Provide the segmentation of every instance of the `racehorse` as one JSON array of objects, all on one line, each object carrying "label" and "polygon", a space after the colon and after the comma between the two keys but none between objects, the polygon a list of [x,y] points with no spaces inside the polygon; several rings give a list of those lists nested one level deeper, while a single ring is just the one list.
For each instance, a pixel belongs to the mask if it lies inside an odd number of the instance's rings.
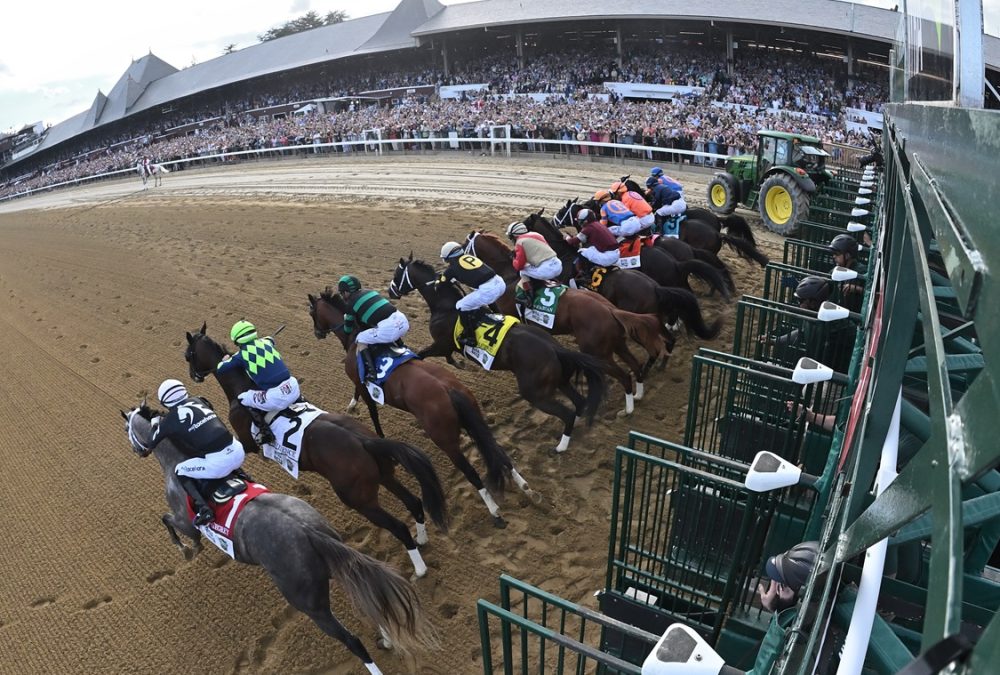
[{"label": "racehorse", "polygon": [[[602,364],[594,357],[567,349],[556,342],[554,338],[540,329],[518,323],[510,328],[503,342],[499,346],[490,370],[505,370],[513,373],[517,381],[520,395],[536,408],[563,421],[563,433],[555,452],[564,452],[568,447],[576,419],[581,416],[590,425],[606,392]],[[408,260],[400,259],[389,289],[390,297],[399,298],[417,289],[431,310],[430,327],[432,344],[420,352],[419,356],[448,356],[459,350],[454,337],[454,331],[459,317],[455,304],[461,296],[459,290],[451,283],[434,283],[439,276],[429,264],[412,258],[412,252]],[[587,382],[587,395],[582,395],[569,380],[581,373]],[[572,401],[574,409],[569,408],[554,396],[559,391]]]},{"label": "racehorse", "polygon": [[[427,541],[424,507],[442,531],[447,528],[444,490],[427,455],[419,449],[408,444],[376,437],[353,418],[324,412],[303,431],[299,462],[300,470],[317,472],[326,479],[342,502],[362,515],[376,526],[386,530],[403,543],[419,578],[428,571],[416,545]],[[199,332],[186,334],[188,345],[185,354],[191,378],[200,384],[208,374],[214,374],[230,402],[229,421],[245,448],[255,451],[259,449],[251,433],[249,414],[237,398],[239,394],[255,387],[245,370],[234,368],[220,375],[216,367],[229,352],[205,334],[207,327],[204,323]],[[401,501],[416,520],[417,538],[412,537],[407,526],[383,509],[379,502],[379,485],[384,486]],[[421,490],[422,500],[416,498],[394,475],[394,467],[397,462],[418,481]]]},{"label": "racehorse", "polygon": [[[496,503],[477,472],[464,455],[460,444],[462,428],[466,431],[477,447],[487,468],[487,482],[490,489],[502,493],[508,471],[519,488],[531,497],[541,498],[530,489],[506,452],[498,443],[483,417],[480,406],[473,393],[447,369],[433,362],[414,359],[397,366],[382,384],[386,404],[413,414],[424,431],[471,483],[485,503],[497,527],[507,526]],[[353,337],[344,331],[344,316],[349,311],[343,299],[328,288],[318,296],[308,295],[315,336],[324,340],[331,332],[338,337],[347,353],[344,363],[346,373],[355,385],[355,395],[347,410],[352,410],[359,398],[365,401],[376,430],[381,432],[377,405],[363,387],[357,366],[356,347]]]},{"label": "racehorse", "polygon": [[[721,319],[717,319],[711,326],[705,324],[697,299],[691,291],[680,288],[670,288],[659,285],[651,277],[636,270],[624,270],[614,267],[607,270],[613,273],[601,272],[606,268],[595,268],[585,285],[596,291],[620,309],[641,314],[656,314],[663,323],[666,336],[667,325],[674,326],[678,319],[682,319],[688,330],[703,339],[713,339],[721,329]],[[573,262],[578,254],[577,250],[566,242],[554,224],[543,218],[534,218],[524,221],[529,230],[542,235],[563,262],[563,276],[567,281],[574,267]],[[668,344],[672,337],[668,337]]]},{"label": "racehorse", "polygon": [[[638,315],[619,309],[601,296],[587,291],[569,288],[559,298],[553,324],[548,330],[554,335],[572,335],[583,353],[592,355],[604,361],[608,373],[621,383],[626,393],[625,415],[632,414],[635,400],[642,400],[644,393],[644,379],[653,365],[661,355],[668,356],[673,344],[666,344],[657,319],[652,315]],[[518,276],[512,265],[511,249],[496,235],[480,231],[473,231],[468,235],[465,246],[467,252],[481,259],[508,282],[507,292],[498,302],[499,309],[507,314],[515,314],[513,284]],[[627,339],[632,338],[644,348],[647,354],[647,361],[641,365],[628,348]],[[614,361],[615,354],[624,361],[635,380],[634,398],[630,375]]]},{"label": "racehorse", "polygon": [[[676,237],[659,237],[654,244],[663,249],[681,263],[696,259],[706,263],[717,269],[724,279],[731,292],[736,292],[735,283],[728,267],[717,255],[711,251],[699,248],[695,248],[686,242]],[[560,231],[572,225],[579,229],[576,219],[577,213],[584,207],[578,204],[579,198],[567,200],[565,205],[561,207],[551,221]]]},{"label": "racehorse", "polygon": [[[696,207],[688,207],[684,214],[685,218],[680,225],[680,239],[695,248],[709,251],[715,254],[719,253],[723,243],[743,258],[757,263],[763,268],[769,263],[769,258],[758,249],[755,237],[746,219],[736,213],[722,218],[707,209]],[[627,189],[645,196],[647,191],[633,180],[626,178],[625,182]],[[586,208],[593,208],[594,204],[591,199]]]},{"label": "racehorse", "polygon": [[146,190],[148,178],[154,178],[154,187],[159,187],[162,183],[162,175],[170,172],[161,164],[146,163],[140,160],[136,165],[137,171],[141,177],[144,188]]},{"label": "racehorse", "polygon": [[[722,273],[711,265],[698,259],[692,259],[682,262],[678,260],[662,246],[647,246],[644,241],[639,247],[640,266],[639,271],[651,277],[662,286],[683,288],[691,291],[687,278],[692,275],[706,283],[715,291],[719,291],[727,302],[731,299],[730,284]],[[542,211],[530,214],[522,221],[529,230],[536,231],[539,224],[556,227],[553,223],[541,215]],[[576,223],[574,212],[572,221]]]},{"label": "racehorse", "polygon": [[[432,646],[434,639],[423,613],[419,599],[412,585],[385,564],[351,548],[321,514],[306,502],[286,494],[266,492],[245,503],[231,532],[234,559],[243,563],[262,567],[291,606],[305,614],[326,634],[338,640],[363,662],[370,673],[381,673],[360,639],[345,628],[330,610],[330,579],[337,582],[359,614],[376,625],[386,638],[405,649],[417,645]],[[143,402],[128,413],[122,411],[129,440],[134,451],[142,458],[154,453],[166,479],[166,499],[170,512],[160,517],[172,541],[189,561],[202,549],[201,532],[194,526],[188,513],[186,494],[178,481],[174,468],[185,456],[168,440],[159,443],[153,451],[149,447],[152,431],[151,420],[156,413]],[[189,547],[181,542],[178,532],[192,541]]]}]

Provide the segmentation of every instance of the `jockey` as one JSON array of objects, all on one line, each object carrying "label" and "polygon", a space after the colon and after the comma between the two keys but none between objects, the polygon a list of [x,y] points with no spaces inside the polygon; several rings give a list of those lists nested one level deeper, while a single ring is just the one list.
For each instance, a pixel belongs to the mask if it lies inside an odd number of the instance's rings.
[{"label": "jockey", "polygon": [[654,225],[655,219],[653,210],[642,194],[629,190],[625,182],[619,181],[615,181],[610,187],[610,192],[630,210],[640,221],[644,230],[648,230]]},{"label": "jockey", "polygon": [[356,336],[357,352],[361,357],[365,370],[365,379],[375,379],[376,373],[375,360],[368,347],[373,344],[391,344],[401,339],[409,331],[409,324],[405,315],[399,311],[376,291],[362,288],[360,281],[355,276],[345,275],[338,280],[338,290],[348,306],[348,312],[344,318],[344,331],[349,334],[360,328]]},{"label": "jockey", "polygon": [[[648,192],[652,199],[652,208],[655,213],[655,220],[657,225],[662,225],[664,220],[683,214],[688,208],[681,192],[672,188],[668,185],[657,181],[657,179],[651,176],[646,181]],[[665,236],[678,236],[678,234],[664,232]]]},{"label": "jockey", "polygon": [[176,465],[174,471],[181,486],[191,498],[197,511],[192,523],[197,526],[203,525],[214,519],[213,512],[196,486],[196,480],[223,478],[241,467],[245,457],[245,452],[239,440],[235,439],[218,417],[207,400],[199,397],[190,397],[183,384],[175,379],[166,379],[159,387],[157,396],[160,402],[167,410],[166,415],[153,419],[153,433],[150,444],[150,450],[168,438],[187,458]]},{"label": "jockey", "polygon": [[650,177],[655,179],[660,184],[665,185],[679,193],[683,193],[683,186],[676,180],[670,177],[664,173],[662,168],[658,167],[653,167],[650,172]]},{"label": "jockey", "polygon": [[458,339],[459,343],[468,346],[476,346],[475,332],[479,311],[498,300],[506,291],[506,285],[502,278],[491,268],[477,257],[466,254],[462,245],[452,241],[444,244],[439,255],[448,265],[442,277],[447,281],[456,281],[474,290],[459,299],[455,306],[460,313],[460,319],[463,330]]},{"label": "jockey", "polygon": [[274,437],[265,419],[266,412],[283,410],[300,399],[301,394],[297,379],[291,375],[274,345],[274,339],[269,336],[258,339],[256,327],[246,320],[239,320],[232,326],[230,337],[240,350],[234,355],[225,357],[216,368],[221,373],[237,368],[244,369],[257,388],[239,394],[238,399],[247,410],[260,431],[262,444],[274,442]]},{"label": "jockey", "polygon": [[[583,259],[596,266],[609,267],[617,264],[619,260],[619,248],[617,240],[607,227],[600,222],[595,214],[590,209],[581,209],[576,216],[580,231],[576,236],[565,234],[565,239],[568,244],[580,248],[580,254]],[[589,244],[585,248],[583,244]]]},{"label": "jockey", "polygon": [[515,244],[513,266],[519,273],[521,277],[520,285],[526,296],[528,306],[533,302],[534,285],[533,280],[544,282],[555,279],[562,274],[562,263],[556,253],[540,234],[528,231],[527,227],[521,222],[513,222],[507,228],[506,235]]},{"label": "jockey", "polygon": [[594,200],[601,205],[600,210],[601,217],[600,222],[606,226],[616,237],[625,238],[634,236],[643,228],[643,224],[635,214],[622,202],[615,198],[609,190],[600,190],[594,194]]}]

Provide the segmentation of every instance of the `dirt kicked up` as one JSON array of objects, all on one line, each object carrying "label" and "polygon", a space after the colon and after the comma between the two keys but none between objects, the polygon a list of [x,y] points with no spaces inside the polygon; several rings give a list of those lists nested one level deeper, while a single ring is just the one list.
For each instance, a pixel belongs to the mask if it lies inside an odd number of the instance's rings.
[{"label": "dirt kicked up", "polygon": [[[648,166],[438,157],[349,161],[320,158],[171,173],[160,188],[142,191],[138,178],[61,191],[0,205],[0,314],[6,371],[0,393],[0,533],[0,673],[357,673],[365,671],[345,649],[288,606],[260,569],[234,563],[213,547],[186,564],[158,520],[165,508],[161,473],[155,459],[140,460],[129,449],[118,413],[170,376],[219,405],[225,400],[213,378],[200,385],[190,383],[184,358],[185,334],[207,322],[209,334],[224,342],[234,321],[246,316],[267,332],[286,323],[278,347],[309,400],[320,407],[341,412],[352,397],[339,342],[314,338],[306,300],[348,272],[385,291],[398,258],[410,252],[435,264],[441,244],[481,227],[501,235],[506,224],[544,206],[550,215],[569,197],[588,196],[624,173],[645,174]],[[428,451],[445,486],[453,523],[447,536],[434,531],[422,552],[430,573],[415,585],[441,640],[442,649],[407,659],[375,649],[375,629],[360,622],[335,586],[332,595],[336,615],[362,638],[385,673],[480,673],[476,598],[498,599],[497,577],[504,571],[588,607],[601,584],[607,551],[613,450],[632,428],[678,441],[684,426],[691,356],[700,345],[728,351],[732,338],[733,306],[700,295],[707,317],[723,316],[726,328],[711,344],[682,337],[666,371],[654,371],[632,418],[617,418],[624,393],[614,384],[593,428],[578,428],[568,453],[550,455],[560,436],[560,423],[521,402],[509,373],[486,373],[469,361],[459,374],[486,409],[488,422],[543,500],[538,505],[512,491],[501,507],[510,526],[495,530],[480,499],[407,414],[381,409],[386,434]],[[245,466],[261,483],[306,499],[329,519],[351,545],[410,574],[411,564],[399,543],[342,505],[319,475],[307,474],[295,482],[276,465],[253,455]],[[426,307],[416,294],[396,303],[411,320],[407,343],[417,348],[428,345]],[[721,257],[731,265],[739,293],[759,293],[763,271],[725,251]],[[701,205],[709,174],[683,175],[690,201]],[[780,259],[780,242],[757,229],[765,253]],[[383,497],[384,506],[409,524],[409,518],[396,500]]]}]

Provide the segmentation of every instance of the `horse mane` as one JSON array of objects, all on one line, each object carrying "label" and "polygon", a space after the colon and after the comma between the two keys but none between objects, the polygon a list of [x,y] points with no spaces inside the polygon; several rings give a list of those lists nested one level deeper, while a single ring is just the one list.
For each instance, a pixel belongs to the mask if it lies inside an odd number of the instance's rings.
[{"label": "horse mane", "polygon": [[342,297],[329,286],[327,286],[320,294],[320,298],[340,310],[346,312],[347,310],[346,303]]},{"label": "horse mane", "polygon": [[491,241],[509,252],[510,248],[504,240],[499,236],[493,233],[480,230],[478,232],[479,236]]}]

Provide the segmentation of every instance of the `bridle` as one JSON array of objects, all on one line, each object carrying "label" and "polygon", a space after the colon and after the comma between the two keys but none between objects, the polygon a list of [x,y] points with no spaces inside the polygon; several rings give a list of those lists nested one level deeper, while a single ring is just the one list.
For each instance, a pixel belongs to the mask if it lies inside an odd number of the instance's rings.
[{"label": "bridle", "polygon": [[[343,329],[346,324],[346,320],[329,328],[317,328],[317,319],[315,305],[310,305],[310,312],[314,322],[314,333],[317,338],[326,337],[331,333],[335,333]],[[321,296],[315,300],[317,303],[321,301],[327,301]]]},{"label": "bridle", "polygon": [[[403,273],[399,283],[397,284],[395,277],[391,280],[389,288],[391,294],[395,294],[396,297],[402,297],[412,291],[417,290],[417,286],[410,277],[409,272],[411,262],[397,264],[397,270],[402,269]],[[434,286],[437,282],[436,278],[422,284],[425,286]]]},{"label": "bridle", "polygon": [[215,368],[213,367],[201,372],[195,370],[192,360],[197,342],[207,337],[203,333],[198,333],[195,337],[194,341],[189,344],[187,352],[185,354],[185,358],[189,365],[192,378],[196,382],[200,383],[204,381],[206,377],[214,372]]},{"label": "bridle", "polygon": [[141,457],[146,457],[151,453],[152,449],[148,447],[140,441],[137,434],[133,429],[133,423],[135,416],[139,414],[140,408],[136,408],[128,413],[126,421],[126,428],[130,444],[132,445],[134,452]]}]

